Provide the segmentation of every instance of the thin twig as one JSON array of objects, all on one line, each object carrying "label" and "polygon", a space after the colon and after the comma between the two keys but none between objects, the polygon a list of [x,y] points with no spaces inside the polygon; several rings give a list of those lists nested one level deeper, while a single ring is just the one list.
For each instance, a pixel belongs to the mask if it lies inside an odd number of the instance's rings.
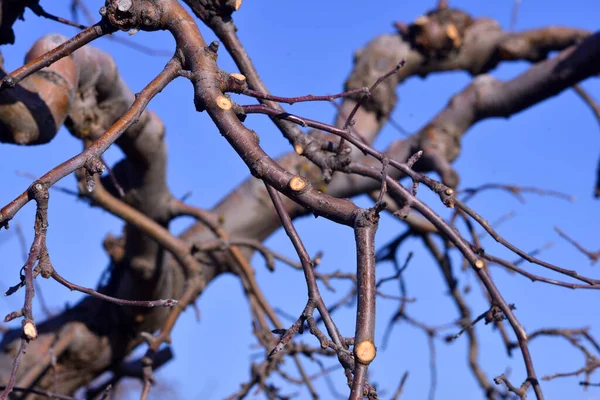
[{"label": "thin twig", "polygon": [[[228,246],[227,249],[231,256],[239,267],[239,275],[251,301],[256,303],[277,329],[284,327],[262,292],[254,276],[254,271],[247,259],[237,246]],[[185,215],[192,216],[205,225],[218,237],[224,240],[230,240],[228,234],[220,225],[214,215],[199,208],[188,205],[177,199],[173,199],[170,206],[173,216]],[[295,354],[293,358],[299,372],[305,381],[307,387],[312,394],[317,393],[310,382],[302,364]],[[263,248],[267,263],[269,258],[267,250]],[[279,260],[288,260],[280,256]],[[244,242],[246,245],[250,242]]]},{"label": "thin twig", "polygon": [[132,306],[149,308],[158,307],[172,307],[177,305],[178,301],[174,299],[162,299],[149,301],[133,300],[129,300],[117,298],[98,292],[90,288],[83,287],[68,281],[60,275],[53,269],[51,275],[53,279],[70,290],[73,291],[77,291],[120,306]]},{"label": "thin twig", "polygon": [[408,371],[405,371],[400,380],[399,385],[394,394],[391,398],[391,400],[398,400],[401,396],[403,392],[405,384],[407,380],[409,373]]},{"label": "thin twig", "polygon": [[591,260],[592,264],[595,264],[600,258],[600,250],[595,252],[585,249],[581,244],[570,237],[557,227],[555,227],[555,230],[561,237],[574,246]]},{"label": "thin twig", "polygon": [[[343,126],[342,130],[346,131],[350,126],[354,125],[353,119],[359,109],[366,99],[371,96],[379,84],[383,82],[388,78],[398,72],[405,64],[406,60],[401,60],[393,69],[378,78],[375,82],[369,89],[368,93],[365,93],[355,105],[349,114]],[[338,147],[338,153],[344,148],[344,138],[342,137],[339,142]]]},{"label": "thin twig", "polygon": [[365,87],[344,92],[332,95],[311,95],[313,94],[295,97],[280,97],[250,89],[244,89],[241,93],[248,96],[263,100],[268,100],[292,105],[295,103],[317,101],[331,101],[338,98],[341,98],[363,93],[365,94],[369,92],[369,88]]},{"label": "thin twig", "polygon": [[49,13],[45,11],[39,3],[35,0],[29,0],[29,3],[26,5],[38,16],[43,17],[66,25],[78,28],[83,30],[89,28],[86,26]]}]

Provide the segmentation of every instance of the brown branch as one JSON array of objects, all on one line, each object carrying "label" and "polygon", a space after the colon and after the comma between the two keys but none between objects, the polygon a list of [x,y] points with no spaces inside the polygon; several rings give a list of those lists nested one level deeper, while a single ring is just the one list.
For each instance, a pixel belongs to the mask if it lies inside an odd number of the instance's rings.
[{"label": "brown branch", "polygon": [[[275,208],[284,228],[294,247],[301,261],[308,291],[308,300],[307,305],[303,314],[303,319],[305,319],[310,323],[312,316],[310,315],[311,309],[316,307],[333,342],[334,348],[338,354],[338,358],[345,368],[352,368],[352,364],[344,338],[342,337],[322,299],[316,280],[313,268],[313,264],[309,255],[292,223],[291,219],[285,210],[283,203],[279,195],[273,188],[266,184],[267,191]],[[310,332],[319,337],[318,331],[314,324]],[[319,339],[323,343],[323,337]]]},{"label": "brown branch", "polygon": [[[269,91],[256,70],[237,34],[237,29],[230,15],[239,8],[241,2],[232,3],[209,0],[185,0],[193,11],[206,25],[210,27],[224,45],[248,83],[251,89],[268,95]],[[324,182],[329,182],[332,178],[333,171],[332,166],[338,163],[343,163],[347,157],[338,157],[327,147],[328,143],[313,135],[305,135],[297,126],[280,119],[272,119],[275,124],[290,143],[297,154],[308,158],[321,170]],[[260,103],[276,110],[278,114],[286,113],[279,103],[261,98]],[[355,89],[361,90],[371,84],[371,82]]]},{"label": "brown branch", "polygon": [[[179,62],[175,59],[171,59],[167,64],[162,72],[140,92],[135,101],[126,113],[101,137],[92,144],[84,151],[59,165],[37,180],[43,183],[50,187],[67,175],[84,166],[93,159],[98,157],[123,134],[123,132],[137,120],[151,99],[163,89],[169,83],[178,76],[181,67]],[[0,210],[0,226],[6,226],[9,220],[27,203],[31,200],[28,195],[28,191],[26,191],[6,206]]]},{"label": "brown branch", "polygon": [[[160,245],[172,254],[182,268],[186,275],[192,276],[202,269],[191,253],[192,248],[182,240],[171,235],[168,230],[127,204],[112,196],[100,185],[96,185],[93,191],[87,195],[100,207],[130,224],[135,226]],[[157,300],[163,305],[174,305],[178,302],[174,300]],[[66,284],[61,281],[58,282]]]},{"label": "brown branch", "polygon": [[361,211],[354,226],[357,256],[357,309],[356,328],[354,342],[355,365],[350,397],[351,400],[358,400],[363,398],[366,394],[369,399],[373,389],[366,383],[368,366],[376,356],[376,348],[374,342],[376,303],[375,249],[375,235],[379,220],[378,210],[374,209]]},{"label": "brown branch", "polygon": [[107,24],[104,19],[98,23],[86,29],[71,39],[58,46],[52,50],[21,67],[4,77],[0,86],[0,90],[15,87],[21,81],[28,76],[42,69],[71,54],[76,50],[96,39],[104,35],[115,32],[115,28]]},{"label": "brown branch", "polygon": [[[26,351],[27,344],[31,341],[36,339],[38,335],[32,312],[33,307],[32,303],[34,295],[34,264],[39,261],[39,265],[42,265],[47,257],[46,238],[48,223],[48,200],[49,198],[48,187],[36,181],[32,187],[29,194],[36,201],[36,212],[34,228],[35,234],[25,266],[23,268],[25,275],[23,278],[25,286],[25,297],[23,307],[19,313],[23,317],[22,326],[23,330],[20,348],[15,358],[11,374],[9,381],[0,398],[0,399],[5,400],[11,392],[15,383],[17,373],[23,353]],[[5,322],[12,318],[15,314],[5,317]]]}]

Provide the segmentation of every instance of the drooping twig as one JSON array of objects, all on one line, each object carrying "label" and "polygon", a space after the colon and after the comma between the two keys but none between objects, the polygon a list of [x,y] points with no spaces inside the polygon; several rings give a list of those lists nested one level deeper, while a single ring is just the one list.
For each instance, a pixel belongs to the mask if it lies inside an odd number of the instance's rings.
[{"label": "drooping twig", "polygon": [[[480,321],[484,319],[486,324],[493,322],[501,321],[505,318],[501,310],[497,306],[493,306],[481,314],[472,321],[465,325],[459,332],[454,335],[447,338],[447,341],[453,341],[457,339],[468,329],[472,327]],[[511,310],[515,309],[514,305],[510,304],[509,306]]]},{"label": "drooping twig", "polygon": [[521,0],[513,0],[513,3],[511,13],[509,31],[514,31],[516,26]]},{"label": "drooping twig", "polygon": [[[398,72],[405,64],[406,60],[401,60],[394,68],[378,78],[369,89],[367,94],[366,92],[355,105],[347,117],[342,129],[342,130],[346,131],[350,126],[354,125],[353,119],[357,112],[364,102],[375,90],[378,86],[388,78]],[[338,154],[344,147],[344,138],[342,137],[339,142],[338,147]]]},{"label": "drooping twig", "polygon": [[573,88],[575,91],[581,98],[590,108],[594,114],[596,118],[598,123],[600,123],[600,106],[592,96],[580,85],[574,85]]},{"label": "drooping twig", "polygon": [[531,384],[529,381],[526,381],[518,388],[513,385],[504,374],[503,374],[493,379],[497,385],[504,384],[508,390],[508,391],[513,393],[517,395],[521,399],[525,399],[527,390]]},{"label": "drooping twig", "polygon": [[592,264],[595,264],[600,258],[600,250],[595,252],[585,249],[581,244],[570,237],[557,227],[555,227],[555,231],[563,238],[568,242],[574,246],[591,260]]},{"label": "drooping twig", "polygon": [[[580,85],[574,85],[573,88],[575,91],[581,98],[590,108],[594,114],[598,123],[600,123],[600,106],[590,94]],[[595,197],[600,197],[600,164],[599,162],[597,173],[596,185],[595,190]]]},{"label": "drooping twig", "polygon": [[83,30],[88,28],[86,26],[49,13],[35,0],[27,0],[29,1],[27,6],[38,16],[46,18],[69,26],[75,27]]},{"label": "drooping twig", "polygon": [[489,233],[495,240],[511,251],[530,262],[544,267],[551,270],[571,277],[591,285],[600,285],[600,281],[582,276],[575,271],[565,269],[533,257],[524,251],[518,248],[509,242],[497,233],[486,220],[465,204],[457,199],[455,204],[464,211]]},{"label": "drooping twig", "polygon": [[492,183],[487,183],[476,187],[457,190],[457,194],[465,194],[465,197],[461,200],[465,203],[481,192],[489,190],[504,190],[515,196],[521,203],[525,203],[524,193],[533,193],[542,196],[551,196],[564,199],[571,202],[575,201],[574,197],[565,193],[553,190],[548,190],[530,186],[523,186]]},{"label": "drooping twig", "polygon": [[402,376],[400,380],[399,385],[391,399],[392,400],[398,400],[401,396],[403,392],[405,384],[407,380],[409,373],[407,370]]},{"label": "drooping twig", "polygon": [[177,300],[171,299],[163,299],[147,301],[137,300],[130,300],[115,298],[99,292],[93,289],[84,287],[81,286],[68,281],[60,275],[52,267],[50,276],[56,281],[70,290],[81,292],[108,302],[122,306],[131,306],[151,308],[154,307],[172,307],[178,304]]},{"label": "drooping twig", "polygon": [[390,115],[388,122],[393,128],[405,137],[406,137],[410,136],[410,132],[406,129],[399,123],[393,118]]},{"label": "drooping twig", "polygon": [[600,368],[600,359],[598,355],[600,352],[600,346],[596,340],[589,334],[589,328],[573,329],[547,328],[543,328],[532,332],[529,336],[531,341],[541,337],[554,337],[563,338],[568,341],[571,345],[582,353],[585,364],[576,370],[569,372],[561,372],[549,375],[543,376],[542,380],[552,380],[557,378],[577,376],[581,374],[585,374],[585,382],[589,382],[593,372]]}]

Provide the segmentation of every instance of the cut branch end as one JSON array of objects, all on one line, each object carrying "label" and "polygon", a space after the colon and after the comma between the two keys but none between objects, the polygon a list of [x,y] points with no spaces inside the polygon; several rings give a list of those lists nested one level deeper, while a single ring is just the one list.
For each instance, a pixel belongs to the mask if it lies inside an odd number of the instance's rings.
[{"label": "cut branch end", "polygon": [[306,188],[307,184],[306,180],[303,178],[299,176],[294,176],[289,182],[288,186],[292,191],[297,192],[301,191]]},{"label": "cut branch end", "polygon": [[230,99],[227,96],[221,95],[219,96],[218,96],[216,101],[218,107],[226,111],[231,109],[232,107],[232,103]]},{"label": "cut branch end", "polygon": [[363,364],[368,364],[372,362],[376,355],[376,349],[373,343],[365,340],[361,342],[356,346],[355,350],[355,354],[358,361]]},{"label": "cut branch end", "polygon": [[29,321],[24,324],[23,328],[23,332],[25,336],[28,340],[34,340],[36,339],[38,335],[37,330],[34,323],[31,321]]}]

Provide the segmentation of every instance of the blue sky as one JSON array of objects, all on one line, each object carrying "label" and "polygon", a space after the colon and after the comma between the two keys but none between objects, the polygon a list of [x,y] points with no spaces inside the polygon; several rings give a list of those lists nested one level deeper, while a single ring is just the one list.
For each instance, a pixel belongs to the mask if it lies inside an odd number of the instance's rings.
[{"label": "blue sky", "polygon": [[[554,246],[543,253],[543,259],[597,279],[600,275],[590,261],[558,237],[552,228],[557,225],[592,250],[597,250],[598,204],[592,196],[600,147],[599,126],[586,105],[570,90],[509,119],[486,120],[472,128],[462,142],[463,152],[455,164],[464,188],[489,182],[528,185],[567,192],[578,199],[574,202],[528,194],[524,205],[505,193],[489,192],[473,200],[473,208],[492,221],[513,210],[517,215],[498,229],[509,241],[528,251],[554,241]],[[378,34],[393,32],[393,21],[411,22],[436,3],[383,0],[369,3],[355,0],[343,2],[262,0],[245,2],[235,17],[241,39],[272,93],[285,96],[339,92],[351,69],[353,53]],[[247,305],[236,279],[225,276],[213,283],[198,301],[202,319],[197,323],[192,310],[188,310],[177,324],[172,340],[176,359],[157,373],[160,384],[171,387],[173,399],[220,399],[236,391],[249,376],[249,360],[260,352],[254,347]],[[192,191],[191,203],[209,209],[249,175],[245,167],[205,115],[194,112],[192,85],[180,78],[149,104],[166,124],[169,153],[169,185],[176,196]],[[122,224],[117,218],[56,191],[51,194],[48,245],[56,269],[68,279],[85,286],[95,286],[108,261],[100,243],[107,233],[120,234]],[[591,333],[600,337],[600,325],[593,310],[599,294],[593,291],[572,291],[514,277],[494,267],[492,275],[508,302],[517,304],[516,315],[528,332],[543,327],[591,327]],[[393,392],[404,370],[410,371],[403,399],[426,399],[430,381],[427,338],[408,324],[396,325],[386,351],[380,351],[371,369],[376,383]],[[28,186],[28,180],[16,174],[16,170],[40,175],[81,150],[81,144],[63,129],[49,145],[28,148],[0,145],[0,204],[6,204]],[[400,260],[410,251],[416,253],[405,275],[409,296],[418,300],[407,308],[411,315],[432,326],[451,322],[458,316],[445,289],[438,269],[417,241],[412,240],[400,249]],[[470,77],[462,71],[409,79],[398,88],[399,103],[392,117],[412,133],[421,127],[469,82]],[[354,270],[355,260],[352,231],[321,219],[305,218],[295,223],[310,253],[324,251],[322,271]],[[598,3],[593,0],[551,1],[523,0],[516,30],[556,24],[596,30]],[[436,341],[438,374],[437,399],[481,399],[481,393],[466,366],[466,339],[449,345]],[[253,258],[259,284],[275,306],[298,316],[306,301],[303,276],[280,265],[275,273],[267,272],[260,257]],[[147,56],[103,38],[93,44],[111,53],[131,90],[138,91],[163,68],[167,58]],[[584,364],[583,357],[561,339],[543,339],[530,344],[538,376],[578,369]],[[17,44],[1,48],[7,70],[20,66],[26,51],[43,34],[59,32],[72,37],[77,31],[36,17],[28,11],[25,22],[16,23]],[[498,334],[482,324],[476,328],[480,341],[481,365],[491,378],[510,369],[513,384],[525,377],[520,353],[508,360]],[[0,232],[3,275],[0,279],[1,290],[17,281],[22,258],[14,231]],[[492,17],[508,29],[512,0],[488,2],[466,0],[449,2],[476,17]],[[577,377],[542,383],[547,399],[600,399],[600,389],[580,390]],[[250,116],[246,123],[259,134],[265,150],[274,157],[290,150],[279,132],[265,117]],[[41,281],[43,292],[55,312],[82,298],[51,281]],[[324,103],[298,105],[288,109],[316,120],[332,121],[334,108]],[[166,32],[139,33],[130,39],[161,50],[172,49],[173,41]],[[405,230],[401,223],[384,216],[376,239],[382,245]],[[33,205],[26,206],[13,221],[21,225],[29,242],[33,238]],[[378,340],[397,303],[380,299],[378,311]],[[265,244],[290,256],[296,256],[285,234],[277,231]],[[352,337],[354,328],[353,309],[349,307],[334,316],[344,334]],[[499,79],[511,79],[529,66],[521,62],[504,65],[491,73]],[[0,315],[21,307],[23,292],[0,301]],[[466,297],[475,315],[486,309],[486,302],[477,289]],[[395,129],[386,126],[376,144],[380,149],[401,136]],[[69,17],[68,2],[41,2],[49,12]],[[487,251],[512,260],[516,258],[487,238],[484,243]],[[437,199],[421,188],[419,196],[444,215],[448,215]],[[596,99],[600,99],[600,82],[591,80],[582,84]],[[238,71],[222,49],[218,63],[225,71]],[[325,293],[329,304],[345,295],[347,287],[341,283],[337,293]],[[456,273],[462,286],[476,283],[471,273]],[[122,157],[117,148],[108,150],[106,160],[113,163]],[[344,391],[341,370],[331,373],[339,391]],[[182,231],[191,221],[182,219],[171,226],[174,233]],[[529,272],[555,277],[539,267],[525,264]],[[317,385],[324,398],[332,397],[323,379]],[[75,188],[74,178],[66,177],[59,185]],[[391,266],[382,264],[378,276],[391,274]],[[87,0],[89,8],[96,11],[102,2]],[[214,38],[207,28],[200,26],[208,42]],[[197,168],[192,175],[186,165],[193,160]],[[36,305],[35,318],[42,320],[42,313]],[[358,198],[359,205],[370,205],[365,199]],[[298,398],[307,398],[307,392],[300,390]],[[386,291],[393,293],[398,289],[391,284]],[[286,386],[285,394],[299,389]],[[220,174],[213,173],[218,162]]]}]

